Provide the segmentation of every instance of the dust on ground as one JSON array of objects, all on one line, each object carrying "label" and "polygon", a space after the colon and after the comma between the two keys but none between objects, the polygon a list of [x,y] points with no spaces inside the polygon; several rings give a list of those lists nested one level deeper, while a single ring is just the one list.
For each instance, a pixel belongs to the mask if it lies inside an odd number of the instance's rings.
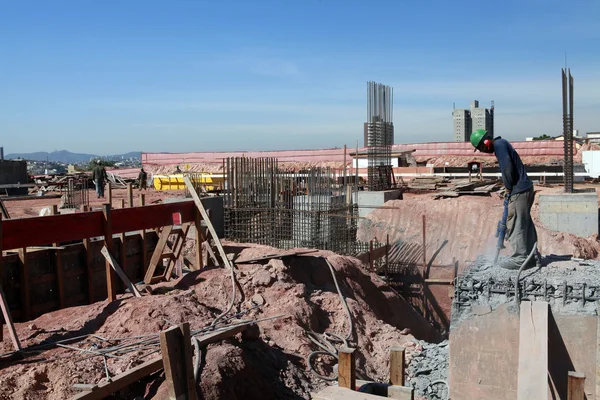
[{"label": "dust on ground", "polygon": [[[269,261],[265,264],[238,264],[236,273],[244,296],[239,308],[247,312],[241,319],[256,319],[283,314],[283,318],[259,323],[260,335],[237,337],[208,346],[199,389],[204,399],[243,398],[290,399],[309,398],[310,393],[327,385],[307,370],[305,357],[317,347],[306,337],[305,328],[320,333],[325,331],[344,334],[349,326],[330,273],[322,257],[327,257],[336,271],[336,276],[351,312],[354,332],[351,342],[358,349],[357,372],[368,379],[384,382],[388,379],[390,347],[405,345],[416,338],[432,341],[439,340],[437,333],[399,296],[378,277],[363,270],[358,260],[323,251],[309,255]],[[227,270],[220,268],[207,268],[201,271],[190,273],[175,282],[153,285],[153,292],[164,294],[145,295],[138,299],[124,294],[113,303],[103,302],[51,312],[29,322],[16,324],[18,334],[25,347],[92,333],[106,339],[155,334],[173,324],[189,322],[192,330],[208,326],[226,307],[230,298],[231,282]],[[64,399],[74,394],[71,386],[76,383],[98,383],[106,376],[101,356],[82,360],[86,354],[62,348],[52,348],[40,353],[30,354],[26,359],[9,361],[5,357],[0,365],[0,399]],[[116,398],[166,398],[166,386],[162,373],[157,373],[120,392]],[[113,376],[157,355],[142,356],[153,350],[140,348],[136,353],[129,353],[122,359],[107,358],[108,371]],[[241,251],[240,258],[245,260],[279,252],[272,248],[250,245]],[[93,338],[75,340],[70,345],[91,349],[107,345],[103,341]],[[331,373],[334,362],[323,357],[323,373]],[[10,342],[6,339],[0,346],[0,354],[11,352]],[[408,358],[417,353],[414,346],[407,346]]]}]

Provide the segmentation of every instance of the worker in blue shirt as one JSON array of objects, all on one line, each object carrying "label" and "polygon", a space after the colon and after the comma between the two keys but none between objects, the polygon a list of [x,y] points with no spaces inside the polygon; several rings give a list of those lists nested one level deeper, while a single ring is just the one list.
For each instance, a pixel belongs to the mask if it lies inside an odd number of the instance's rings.
[{"label": "worker in blue shirt", "polygon": [[[528,177],[524,166],[518,154],[508,141],[499,137],[494,139],[484,130],[477,130],[471,134],[471,144],[478,150],[484,153],[495,154],[501,171],[503,182],[509,198],[508,203],[508,214],[506,236],[512,248],[513,254],[500,262],[500,267],[508,269],[519,269],[533,249],[538,239],[536,229],[531,216],[531,208],[534,202],[535,195],[532,181]],[[525,269],[541,265],[541,256],[536,248],[535,254],[525,267]]]}]

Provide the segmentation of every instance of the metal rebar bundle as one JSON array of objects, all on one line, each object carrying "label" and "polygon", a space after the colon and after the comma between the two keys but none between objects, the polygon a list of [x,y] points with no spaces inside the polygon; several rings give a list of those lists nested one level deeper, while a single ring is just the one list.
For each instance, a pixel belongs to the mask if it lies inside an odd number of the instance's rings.
[{"label": "metal rebar bundle", "polygon": [[369,81],[367,84],[367,146],[368,168],[368,189],[374,191],[391,189],[392,184],[392,173],[391,150],[394,139],[393,114],[393,89],[389,86]]},{"label": "metal rebar bundle", "polygon": [[357,209],[346,196],[342,177],[329,168],[318,168],[296,171],[287,171],[280,168],[277,160],[269,158],[229,158],[224,160],[225,182],[224,202],[225,212],[225,235],[227,239],[238,242],[255,243],[285,249],[304,247],[329,250],[350,255],[356,242],[356,223]]},{"label": "metal rebar bundle", "polygon": [[562,69],[562,92],[563,114],[563,127],[564,149],[564,168],[563,166],[564,175],[565,193],[574,193],[573,184],[574,179],[573,168],[573,126],[573,107],[574,103],[573,94],[574,87],[573,78],[569,69]]}]

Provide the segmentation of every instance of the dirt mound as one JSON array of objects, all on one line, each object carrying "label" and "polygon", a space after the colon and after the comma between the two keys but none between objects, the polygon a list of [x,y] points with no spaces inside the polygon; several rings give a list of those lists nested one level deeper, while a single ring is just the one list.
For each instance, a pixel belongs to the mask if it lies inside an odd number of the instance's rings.
[{"label": "dirt mound", "polygon": [[[386,208],[373,211],[359,224],[358,239],[366,241],[376,238],[385,243],[387,233],[391,242],[422,244],[422,216],[426,215],[426,235],[428,260],[436,253],[434,264],[450,264],[455,257],[459,262],[461,268],[481,254],[493,254],[496,246],[495,232],[503,209],[503,201],[496,194],[490,197],[468,196],[439,200],[433,200],[429,194],[406,196],[404,200],[389,201],[385,204]],[[583,258],[596,258],[600,250],[600,244],[596,237],[583,238],[571,234],[553,232],[547,229],[540,223],[538,197],[540,192],[545,192],[546,188],[536,188],[536,200],[531,210],[538,233],[538,246],[542,254],[572,255]],[[506,255],[511,250],[507,248]]]},{"label": "dirt mound", "polygon": [[[308,371],[305,361],[306,355],[318,349],[307,337],[305,329],[320,333],[327,331],[344,335],[348,328],[348,320],[324,257],[328,258],[336,272],[337,279],[352,316],[353,332],[351,343],[358,348],[357,370],[365,378],[382,381],[387,380],[389,348],[407,343],[415,337],[429,341],[440,339],[431,327],[400,297],[376,276],[364,272],[357,259],[337,256],[329,252],[317,252],[310,255],[270,261],[266,264],[239,264],[236,272],[243,294],[239,309],[244,312],[240,319],[256,319],[283,314],[282,318],[259,323],[260,335],[241,336],[208,346],[203,358],[200,388],[204,399],[267,398],[309,398],[309,393],[322,387],[325,383]],[[108,346],[105,340],[155,334],[173,324],[189,321],[192,330],[206,327],[226,308],[230,299],[231,281],[226,269],[207,268],[202,271],[188,274],[177,282],[160,284],[153,287],[154,295],[135,298],[124,295],[112,303],[103,302],[48,313],[26,324],[17,324],[18,333],[25,347],[90,334],[98,335],[75,340],[68,345],[92,350]],[[57,347],[38,353],[31,353],[26,360],[0,361],[0,399],[63,399],[73,395],[72,385],[76,383],[96,383],[105,377],[105,367],[101,357],[85,358],[88,354]],[[166,398],[164,378],[158,373],[120,392],[116,398]],[[113,376],[157,355],[157,349],[140,347],[136,352],[124,355],[122,359],[107,358],[108,372]],[[252,246],[240,252],[239,259],[248,259],[278,252],[275,248]],[[1,353],[11,352],[9,341],[5,340],[0,346]],[[327,365],[322,371],[330,373],[333,362],[325,359]]]}]

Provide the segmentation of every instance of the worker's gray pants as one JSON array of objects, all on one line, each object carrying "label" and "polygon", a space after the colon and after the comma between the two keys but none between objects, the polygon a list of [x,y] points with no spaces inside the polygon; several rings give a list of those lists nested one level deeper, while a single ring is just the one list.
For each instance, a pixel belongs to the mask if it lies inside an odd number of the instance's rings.
[{"label": "worker's gray pants", "polygon": [[[530,211],[534,201],[535,193],[533,187],[528,191],[511,195],[508,206],[507,230],[506,234],[513,252],[512,256],[502,262],[502,266],[506,268],[517,269],[522,265],[538,240],[537,233]],[[536,252],[526,267],[527,268],[535,266],[538,255],[536,249]]]}]

